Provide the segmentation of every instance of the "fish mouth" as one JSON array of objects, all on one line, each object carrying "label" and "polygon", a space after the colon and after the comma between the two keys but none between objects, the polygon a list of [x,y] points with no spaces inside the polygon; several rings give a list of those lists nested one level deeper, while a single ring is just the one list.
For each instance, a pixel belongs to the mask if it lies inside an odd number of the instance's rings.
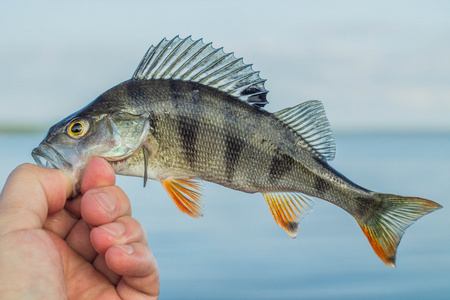
[{"label": "fish mouth", "polygon": [[53,147],[46,143],[41,143],[38,148],[33,149],[32,154],[31,154],[37,165],[49,168],[60,169],[71,169],[72,165],[65,160],[60,153],[53,148]]}]

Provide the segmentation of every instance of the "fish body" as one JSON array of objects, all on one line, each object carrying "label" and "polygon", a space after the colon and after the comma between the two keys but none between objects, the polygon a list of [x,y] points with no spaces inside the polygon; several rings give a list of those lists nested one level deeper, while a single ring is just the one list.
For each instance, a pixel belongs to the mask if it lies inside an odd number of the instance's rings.
[{"label": "fish body", "polygon": [[[319,154],[298,134],[273,114],[247,104],[235,98],[196,83],[177,81],[158,80],[142,81],[129,80],[115,87],[102,96],[114,99],[119,97],[134,107],[140,108],[132,113],[139,114],[151,114],[151,128],[147,143],[152,145],[147,150],[154,152],[147,161],[147,177],[159,181],[169,178],[180,178],[193,177],[217,183],[230,188],[250,193],[261,192],[300,192],[330,201],[344,208],[354,214],[357,204],[349,205],[349,191],[360,197],[368,197],[368,191],[354,184],[330,167]],[[115,167],[118,174],[143,177],[144,163],[143,151],[131,161],[119,162]],[[303,107],[322,110],[320,103],[313,101],[302,104]],[[158,95],[172,89],[177,93],[163,100]],[[136,103],[136,99],[155,99],[155,101],[146,101],[146,106]],[[130,96],[125,96],[125,91],[132,91]]]},{"label": "fish body", "polygon": [[346,210],[357,220],[378,256],[388,265],[394,266],[396,250],[404,230],[418,218],[441,206],[425,199],[376,193],[356,185],[327,164],[335,156],[335,145],[322,104],[318,101],[308,101],[272,114],[262,108],[267,104],[264,82],[252,68],[233,56],[202,42],[175,37],[171,40],[164,40],[149,49],[132,78],[108,90],[87,106],[53,126],[40,146],[32,151],[37,164],[64,169],[78,183],[89,160],[94,156],[103,157],[109,161],[117,174],[144,177],[144,185],[148,178],[160,181],[180,210],[195,218],[202,215],[200,180],[205,180],[248,193],[262,193],[277,223],[292,237],[296,237],[300,220],[312,209],[314,202],[311,196],[326,200]]}]

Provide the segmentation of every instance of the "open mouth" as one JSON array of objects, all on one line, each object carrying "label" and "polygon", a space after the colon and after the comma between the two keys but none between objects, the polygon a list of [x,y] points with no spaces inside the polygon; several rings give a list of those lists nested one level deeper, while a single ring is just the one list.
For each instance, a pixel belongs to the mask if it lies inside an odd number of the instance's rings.
[{"label": "open mouth", "polygon": [[65,169],[70,168],[73,166],[65,160],[60,154],[49,145],[43,142],[40,146],[32,150],[32,156],[35,161],[37,165],[49,168],[60,169]]}]

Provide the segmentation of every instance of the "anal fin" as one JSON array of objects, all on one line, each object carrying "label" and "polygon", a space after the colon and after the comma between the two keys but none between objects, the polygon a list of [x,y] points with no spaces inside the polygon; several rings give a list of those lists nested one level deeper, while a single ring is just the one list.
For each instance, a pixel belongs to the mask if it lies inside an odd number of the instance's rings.
[{"label": "anal fin", "polygon": [[302,219],[311,211],[314,206],[314,200],[300,193],[278,192],[264,192],[263,195],[277,224],[284,229],[293,238],[297,237],[298,227]]},{"label": "anal fin", "polygon": [[200,199],[202,195],[201,192],[201,183],[195,178],[189,178],[177,179],[171,178],[169,179],[161,180],[161,183],[172,199],[179,210],[188,215],[195,218],[199,218],[203,216],[203,210]]}]

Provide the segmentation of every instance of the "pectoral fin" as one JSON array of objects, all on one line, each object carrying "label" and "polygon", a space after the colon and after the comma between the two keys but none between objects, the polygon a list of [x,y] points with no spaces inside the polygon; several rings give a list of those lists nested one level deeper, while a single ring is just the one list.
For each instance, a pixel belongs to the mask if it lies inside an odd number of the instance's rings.
[{"label": "pectoral fin", "polygon": [[293,238],[297,237],[298,227],[301,221],[312,209],[314,205],[314,200],[309,198],[303,194],[297,193],[271,192],[262,193],[266,201],[277,224],[284,229]]},{"label": "pectoral fin", "polygon": [[201,192],[201,184],[198,180],[194,178],[190,178],[176,179],[171,178],[160,181],[176,205],[182,212],[187,214],[192,217],[198,218],[203,216],[203,210],[200,199],[202,195]]}]

